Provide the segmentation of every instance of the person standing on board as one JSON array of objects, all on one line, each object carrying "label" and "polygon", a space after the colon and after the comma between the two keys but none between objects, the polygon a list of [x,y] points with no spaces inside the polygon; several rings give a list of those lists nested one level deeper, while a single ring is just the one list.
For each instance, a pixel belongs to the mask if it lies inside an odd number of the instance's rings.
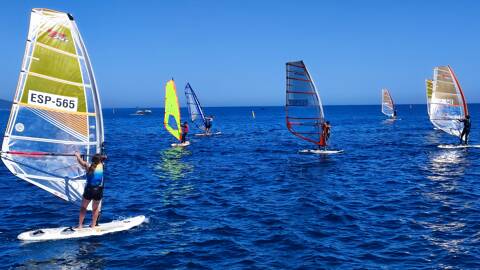
[{"label": "person standing on board", "polygon": [[468,115],[464,118],[466,119],[458,120],[459,121],[463,123],[463,128],[462,132],[460,136],[460,143],[465,145],[468,144],[468,138],[470,131],[471,127],[471,123],[470,116]]},{"label": "person standing on board", "polygon": [[325,148],[326,148],[328,139],[329,139],[330,135],[330,130],[331,128],[330,123],[328,120],[321,125],[322,131],[321,137],[320,140],[320,146],[322,146]]},{"label": "person standing on board", "polygon": [[83,197],[80,210],[78,227],[80,230],[83,226],[83,223],[89,203],[93,200],[92,205],[92,221],[91,228],[95,228],[99,214],[100,208],[100,204],[103,197],[104,178],[103,177],[103,163],[106,158],[106,156],[99,154],[95,154],[92,159],[92,163],[90,164],[83,160],[83,159],[78,152],[75,152],[75,155],[79,164],[86,170],[86,174],[87,182],[84,190]]},{"label": "person standing on board", "polygon": [[205,132],[206,134],[210,134],[210,130],[212,126],[213,118],[213,116],[211,115],[207,117],[205,117]]},{"label": "person standing on board", "polygon": [[189,127],[187,122],[184,122],[181,126],[182,135],[181,136],[181,143],[185,143],[186,142],[186,138],[189,131]]}]

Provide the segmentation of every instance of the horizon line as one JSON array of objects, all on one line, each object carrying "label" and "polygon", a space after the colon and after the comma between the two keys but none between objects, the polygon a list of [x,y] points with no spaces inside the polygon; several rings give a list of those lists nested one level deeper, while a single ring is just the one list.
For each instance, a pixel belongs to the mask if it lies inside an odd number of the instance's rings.
[{"label": "horizon line", "polygon": [[[285,105],[227,105],[225,106],[201,106],[204,108],[243,108],[264,107],[285,107]],[[150,108],[158,109],[162,109],[166,107],[145,106],[127,107],[115,107],[107,106],[102,108],[103,109],[152,109]],[[381,102],[380,104],[337,104],[323,105],[324,107],[339,106],[381,106]],[[425,106],[428,104],[424,103],[412,103],[407,104],[401,103],[403,104],[396,104],[396,106],[414,106],[421,105]],[[472,103],[468,104],[471,105],[480,104],[480,103]],[[180,106],[180,108],[188,108],[185,106]]]}]

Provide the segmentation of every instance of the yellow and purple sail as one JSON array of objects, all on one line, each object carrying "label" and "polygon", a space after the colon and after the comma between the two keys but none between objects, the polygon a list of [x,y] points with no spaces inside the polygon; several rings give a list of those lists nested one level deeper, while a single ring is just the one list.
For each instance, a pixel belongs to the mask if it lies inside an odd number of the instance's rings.
[{"label": "yellow and purple sail", "polygon": [[392,98],[388,90],[388,89],[383,88],[385,89],[382,89],[382,113],[386,115],[386,116],[393,117],[395,116],[395,106]]},{"label": "yellow and purple sail", "polygon": [[435,127],[451,135],[460,137],[463,127],[463,123],[458,120],[464,120],[468,114],[469,116],[467,105],[463,91],[453,71],[450,66],[440,66],[434,68],[434,73],[429,111],[430,119]]},{"label": "yellow and purple sail", "polygon": [[323,109],[319,94],[315,86],[314,82],[303,61],[286,62],[286,121],[287,127],[293,134],[302,139],[320,146],[326,146],[325,140],[322,136],[322,124],[325,122]]},{"label": "yellow and purple sail", "polygon": [[167,82],[165,89],[165,108],[164,121],[164,125],[168,132],[174,136],[178,140],[180,140],[182,132],[181,127],[181,121],[180,108],[176,91],[174,80],[172,79]]},{"label": "yellow and purple sail", "polygon": [[89,159],[93,154],[102,152],[104,137],[102,113],[99,95],[92,67],[82,38],[72,15],[62,12],[46,9],[32,9],[31,18],[24,57],[10,116],[3,140],[1,156],[3,162],[14,175],[43,189],[67,201],[80,203],[86,180],[85,171],[78,163],[73,154],[78,151]]}]

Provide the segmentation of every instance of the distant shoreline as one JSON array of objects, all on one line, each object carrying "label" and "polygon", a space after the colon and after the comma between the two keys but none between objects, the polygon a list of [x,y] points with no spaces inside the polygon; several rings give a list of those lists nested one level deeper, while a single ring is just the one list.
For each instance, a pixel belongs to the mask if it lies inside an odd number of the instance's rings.
[{"label": "distant shoreline", "polygon": [[[286,105],[256,105],[252,106],[203,106],[203,108],[266,108],[283,107]],[[160,109],[164,110],[164,107],[156,107],[140,106],[138,107],[104,107],[103,110],[114,110],[112,109],[118,110],[122,110],[126,109],[137,110],[140,108],[145,109],[156,109],[154,110]],[[379,104],[367,104],[345,105],[322,105],[325,107],[337,107],[356,106],[360,107],[361,106],[381,106],[380,102]],[[427,104],[425,103],[423,104],[395,104],[398,106],[426,106]],[[467,105],[475,105],[480,104],[480,103],[470,103]],[[183,106],[180,108],[188,108],[184,106]]]}]

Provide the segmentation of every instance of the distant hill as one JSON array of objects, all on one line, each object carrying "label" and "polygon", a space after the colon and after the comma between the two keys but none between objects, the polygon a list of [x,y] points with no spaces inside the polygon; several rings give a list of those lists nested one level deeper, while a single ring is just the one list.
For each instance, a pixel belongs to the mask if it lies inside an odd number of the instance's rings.
[{"label": "distant hill", "polygon": [[11,108],[11,102],[4,100],[0,99],[0,110],[4,110],[7,109],[7,110]]}]

